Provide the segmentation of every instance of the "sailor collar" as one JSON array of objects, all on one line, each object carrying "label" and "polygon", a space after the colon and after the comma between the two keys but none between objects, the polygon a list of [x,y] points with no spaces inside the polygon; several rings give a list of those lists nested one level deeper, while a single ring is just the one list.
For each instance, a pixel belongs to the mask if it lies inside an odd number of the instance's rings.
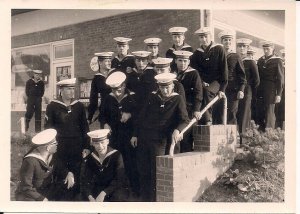
[{"label": "sailor collar", "polygon": [[105,156],[102,162],[102,163],[101,163],[101,161],[97,155],[93,152],[92,151],[91,155],[96,161],[100,163],[101,165],[102,164],[103,164],[104,160],[108,157],[115,153],[116,152],[118,151],[114,149],[110,149],[110,147],[106,148],[108,149],[108,151]]},{"label": "sailor collar", "polygon": [[107,76],[106,77],[103,73],[99,72],[94,75],[96,76],[102,76],[106,78],[111,74],[111,72],[115,70],[116,69],[111,69],[107,72]]},{"label": "sailor collar", "polygon": [[147,65],[142,71],[143,72],[139,73],[137,69],[135,68],[131,69],[138,74],[144,74],[146,71],[147,70],[151,70],[155,69],[151,66]]},{"label": "sailor collar", "polygon": [[42,81],[40,78],[37,82],[33,79],[35,78],[31,78],[32,81],[36,84]]},{"label": "sailor collar", "polygon": [[[205,49],[209,48],[207,49],[210,50],[214,47],[219,46],[224,46],[221,44],[215,43],[211,42],[211,44]],[[197,48],[197,50],[201,52],[205,52],[205,50],[201,47]]]},{"label": "sailor collar", "polygon": [[[158,95],[158,96],[162,101],[163,99],[159,90],[155,91],[153,91],[152,94],[154,94]],[[176,93],[177,92],[171,92],[173,93],[164,101],[167,101],[173,97],[180,94]]]},{"label": "sailor collar", "polygon": [[41,156],[37,154],[31,153],[27,154],[24,158],[24,159],[28,157],[33,157],[37,159],[42,161],[44,165],[45,164],[48,168],[48,164],[45,159]]},{"label": "sailor collar", "polygon": [[124,96],[120,99],[122,100],[118,100],[116,96],[111,92],[109,95],[116,99],[119,104],[123,99],[124,99],[130,95],[131,95],[131,92],[127,93],[129,92],[125,92]]},{"label": "sailor collar", "polygon": [[246,61],[247,60],[251,61],[255,61],[255,60],[248,57],[246,57],[242,59],[242,61]]},{"label": "sailor collar", "polygon": [[281,59],[281,58],[275,55],[273,55],[269,58],[267,60],[265,56],[264,56],[261,58],[267,61],[265,62],[267,62],[272,59]]},{"label": "sailor collar", "polygon": [[[68,107],[68,105],[67,105],[61,100],[55,100],[51,101],[62,105],[66,107]],[[71,102],[69,106],[70,106],[74,105],[80,101],[77,100],[73,100],[75,101]]]},{"label": "sailor collar", "polygon": [[122,59],[121,60],[117,54],[114,58],[118,60],[120,62],[124,60],[128,57],[133,57],[133,55],[129,54],[128,54]]},{"label": "sailor collar", "polygon": [[196,70],[194,69],[193,68],[189,66],[185,71],[178,72],[180,73],[178,74],[182,74],[190,72]]},{"label": "sailor collar", "polygon": [[[185,48],[189,48],[192,47],[188,44],[187,43],[183,43],[183,45],[180,50],[181,50]],[[169,49],[173,51],[176,51],[174,43],[173,46],[170,48]]]}]

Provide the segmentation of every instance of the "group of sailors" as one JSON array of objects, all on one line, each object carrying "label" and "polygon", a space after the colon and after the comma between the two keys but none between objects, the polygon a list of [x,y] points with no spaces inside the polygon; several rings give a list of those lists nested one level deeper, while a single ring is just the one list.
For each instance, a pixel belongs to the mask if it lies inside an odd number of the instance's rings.
[{"label": "group of sailors", "polygon": [[[240,134],[244,133],[253,119],[263,130],[283,125],[284,117],[280,117],[282,121],[276,121],[275,113],[281,114],[285,111],[275,109],[282,101],[284,77],[284,60],[274,54],[274,44],[267,42],[262,43],[264,54],[257,62],[252,58],[254,51],[250,49],[251,39],[241,38],[234,41],[234,34],[230,31],[224,31],[219,34],[221,44],[213,43],[211,29],[205,26],[195,32],[199,39],[200,46],[195,50],[186,43],[184,35],[188,28],[174,27],[169,29],[174,44],[166,53],[166,57],[159,57],[159,48],[160,38],[149,38],[145,40],[148,49],[128,53],[130,38],[118,37],[114,38],[117,43],[117,53],[115,57],[112,52],[96,53],[99,68],[92,81],[89,106],[87,115],[83,104],[74,98],[75,78],[61,81],[57,83],[60,90],[60,97],[52,101],[46,108],[45,129],[31,140],[35,146],[25,155],[21,169],[21,182],[17,190],[17,200],[55,200],[72,201],[76,200],[93,201],[125,201],[129,195],[139,201],[156,201],[156,156],[169,154],[171,143],[175,143],[175,153],[193,151],[193,137],[190,129],[183,136],[181,132],[193,117],[202,125],[222,124],[222,102],[217,103],[202,115],[201,110],[213,99],[217,96],[221,97],[226,95],[228,103],[227,116],[228,124],[236,124]],[[90,132],[89,124],[99,120],[100,129]],[[233,52],[232,47],[236,41],[237,51]],[[99,116],[94,115],[99,109]],[[97,103],[100,96],[101,102]],[[43,182],[47,178],[49,182]]]}]

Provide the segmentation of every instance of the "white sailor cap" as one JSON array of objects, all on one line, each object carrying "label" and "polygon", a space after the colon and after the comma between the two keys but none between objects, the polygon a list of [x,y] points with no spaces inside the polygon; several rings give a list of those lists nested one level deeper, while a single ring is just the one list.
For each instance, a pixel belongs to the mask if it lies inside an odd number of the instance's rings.
[{"label": "white sailor cap", "polygon": [[185,27],[173,27],[169,29],[169,32],[173,35],[177,35],[184,34],[188,29]]},{"label": "white sailor cap", "polygon": [[109,129],[100,129],[92,131],[91,131],[86,134],[91,138],[91,142],[97,142],[102,141],[108,138],[108,133],[109,135],[110,131]]},{"label": "white sailor cap", "polygon": [[234,34],[234,32],[229,30],[223,30],[225,31],[221,31],[218,35],[218,36],[220,39],[227,38],[233,38]]},{"label": "white sailor cap", "polygon": [[250,46],[249,47],[247,51],[247,54],[253,54],[257,52],[252,48],[254,47]]},{"label": "white sailor cap", "polygon": [[174,60],[171,58],[165,58],[159,57],[155,59],[152,59],[152,63],[153,62],[155,67],[166,67],[170,66],[170,63]]},{"label": "white sailor cap", "polygon": [[128,42],[132,40],[131,38],[119,37],[115,37],[114,39],[117,43],[118,44],[128,44]]},{"label": "white sailor cap", "polygon": [[145,58],[150,57],[148,56],[152,53],[148,51],[135,51],[131,53],[137,58]]},{"label": "white sailor cap", "polygon": [[262,47],[274,47],[274,44],[270,41],[262,41],[261,43]]},{"label": "white sailor cap", "polygon": [[110,74],[106,80],[106,84],[110,86],[112,88],[116,88],[120,86],[126,79],[126,76],[123,72],[117,71],[115,73],[114,71],[111,75]]},{"label": "white sailor cap", "polygon": [[173,52],[176,56],[176,58],[180,58],[189,59],[192,54],[193,56],[193,53],[189,51],[175,51]]},{"label": "white sailor cap", "polygon": [[148,38],[144,40],[144,44],[145,43],[149,46],[158,46],[159,44],[162,40],[163,39],[157,38]]},{"label": "white sailor cap", "polygon": [[32,70],[33,72],[34,73],[38,74],[42,74],[42,70]]},{"label": "white sailor cap", "polygon": [[157,75],[156,74],[155,78],[157,82],[157,84],[162,85],[168,85],[172,83],[174,79],[175,81],[176,77],[176,74],[172,73],[162,73]]},{"label": "white sailor cap", "polygon": [[252,43],[252,40],[247,38],[238,38],[240,39],[236,39],[236,43],[239,44],[249,45],[248,46]]},{"label": "white sailor cap", "polygon": [[76,82],[76,78],[70,78],[72,79],[68,79],[62,80],[56,83],[57,86],[62,87],[74,87]]},{"label": "white sailor cap", "polygon": [[113,52],[97,52],[99,53],[95,53],[93,54],[99,58],[97,59],[111,59],[113,54]]},{"label": "white sailor cap", "polygon": [[50,144],[56,142],[56,138],[57,132],[55,129],[46,129],[37,134],[32,138],[32,143],[39,146],[41,145],[45,145]]},{"label": "white sailor cap", "polygon": [[205,35],[211,33],[211,28],[209,27],[202,27],[196,31],[195,30],[195,34],[200,35]]}]

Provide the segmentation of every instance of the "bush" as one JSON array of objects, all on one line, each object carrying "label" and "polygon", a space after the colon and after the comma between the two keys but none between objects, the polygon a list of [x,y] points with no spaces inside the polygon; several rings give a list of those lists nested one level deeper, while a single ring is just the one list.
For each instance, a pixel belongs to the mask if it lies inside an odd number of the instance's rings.
[{"label": "bush", "polygon": [[229,170],[220,178],[219,183],[223,183],[228,187],[233,187],[238,188],[240,194],[247,199],[247,201],[275,202],[280,202],[284,201],[284,146],[284,131],[279,128],[277,129],[267,129],[263,132],[258,130],[258,127],[252,120],[250,128],[245,133],[240,136],[243,138],[243,143],[241,147],[243,150],[243,157],[240,161],[242,167],[233,168]]}]

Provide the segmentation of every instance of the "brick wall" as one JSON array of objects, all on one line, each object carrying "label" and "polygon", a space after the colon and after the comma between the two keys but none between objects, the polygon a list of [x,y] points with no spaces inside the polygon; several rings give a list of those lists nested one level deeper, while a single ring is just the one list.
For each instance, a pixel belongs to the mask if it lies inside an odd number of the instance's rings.
[{"label": "brick wall", "polygon": [[237,142],[236,135],[237,130],[235,125],[216,125],[212,126],[196,126],[193,131],[195,139],[195,151],[187,153],[177,154],[172,157],[170,156],[161,156],[157,157],[157,177],[156,181],[157,189],[157,201],[163,202],[168,201],[181,202],[196,201],[207,188],[223,173],[232,165],[234,159],[236,143]]},{"label": "brick wall", "polygon": [[53,29],[12,37],[12,48],[21,47],[69,39],[74,39],[75,54],[74,59],[75,73],[75,77],[92,78],[94,73],[90,70],[89,65],[90,60],[95,52],[106,51],[116,51],[116,45],[113,38],[119,36],[131,37],[133,40],[130,44],[130,51],[145,49],[143,41],[146,38],[154,36],[162,38],[163,42],[160,48],[161,55],[165,55],[166,50],[172,45],[171,38],[168,32],[168,28],[175,26],[183,26],[188,28],[189,30],[186,34],[186,41],[196,49],[198,43],[197,38],[192,33],[200,27],[200,10],[143,10],[100,19]]}]

